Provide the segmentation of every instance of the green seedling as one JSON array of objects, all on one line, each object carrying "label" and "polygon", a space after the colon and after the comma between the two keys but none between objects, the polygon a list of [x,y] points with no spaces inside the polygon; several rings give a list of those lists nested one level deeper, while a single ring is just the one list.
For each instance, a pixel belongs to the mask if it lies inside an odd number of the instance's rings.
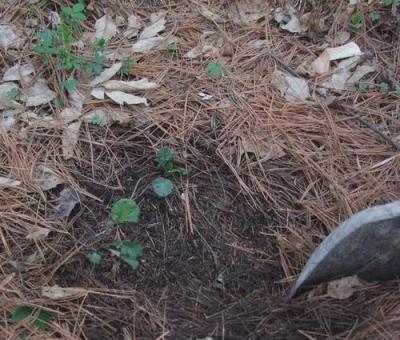
[{"label": "green seedling", "polygon": [[158,177],[152,182],[152,186],[153,190],[156,194],[158,197],[163,198],[169,196],[173,191],[173,182],[170,180],[162,177]]},{"label": "green seedling", "polygon": [[102,38],[92,47],[93,53],[93,57],[92,61],[87,63],[85,66],[85,71],[92,74],[99,75],[102,71],[104,67],[105,57],[104,52],[107,42],[104,38]]},{"label": "green seedling", "polygon": [[369,86],[368,84],[364,82],[360,82],[359,85],[359,90],[361,93],[365,93],[369,90]]},{"label": "green seedling", "polygon": [[130,199],[121,199],[113,204],[110,215],[109,220],[107,224],[108,227],[112,227],[116,224],[133,223],[138,223],[140,214],[140,209],[136,202]]},{"label": "green seedling", "polygon": [[101,115],[95,114],[91,117],[90,122],[92,124],[97,125],[101,125],[103,122],[103,117],[99,116]]},{"label": "green seedling", "polygon": [[85,21],[86,17],[84,13],[85,7],[84,3],[82,2],[78,2],[77,4],[73,5],[73,7],[72,8],[68,7],[62,7],[61,10],[61,18],[64,23],[69,27],[76,30],[79,30],[81,26],[81,23]]},{"label": "green seedling", "polygon": [[187,169],[179,167],[177,167],[174,163],[174,158],[172,153],[170,149],[168,148],[161,148],[157,153],[157,155],[156,160],[161,169],[164,171],[168,174],[174,174],[174,173],[183,175],[187,175],[188,173]]},{"label": "green seedling", "polygon": [[359,11],[352,15],[352,16],[350,20],[350,26],[354,29],[359,29],[363,26],[364,20],[364,16],[362,12]]},{"label": "green seedling", "polygon": [[122,60],[122,65],[120,70],[119,73],[122,76],[128,76],[131,67],[134,63],[134,61],[131,57],[127,57]]},{"label": "green seedling", "polygon": [[95,265],[99,265],[101,263],[102,259],[102,257],[100,253],[96,251],[93,251],[85,255],[89,261],[90,262]]},{"label": "green seedling", "polygon": [[208,64],[206,68],[208,74],[210,78],[217,79],[222,77],[226,75],[227,73],[225,69],[220,63],[216,62],[212,62]]},{"label": "green seedling", "polygon": [[384,0],[383,2],[385,6],[390,6],[399,4],[399,0]]},{"label": "green seedling", "polygon": [[168,56],[172,59],[176,59],[178,56],[176,45],[174,42],[172,42],[167,45],[167,52]]},{"label": "green seedling", "polygon": [[378,22],[379,21],[381,17],[379,13],[374,11],[368,14],[369,19],[374,23]]},{"label": "green seedling", "polygon": [[142,252],[142,248],[141,245],[135,242],[131,241],[119,241],[121,242],[117,243],[116,248],[120,251],[121,259],[127,264],[134,270],[136,270],[139,266],[139,258]]},{"label": "green seedling", "polygon": [[70,92],[76,89],[78,85],[78,84],[77,80],[73,79],[67,79],[69,80],[62,81],[61,84],[63,88]]},{"label": "green seedling", "polygon": [[14,311],[11,317],[11,323],[17,323],[33,316],[32,324],[37,327],[41,330],[46,330],[48,326],[48,323],[51,318],[53,313],[49,311],[41,309],[35,309],[29,306],[23,305],[18,305]]},{"label": "green seedling", "polygon": [[16,100],[16,99],[18,95],[18,90],[17,88],[13,88],[6,93],[8,94],[6,94],[8,99],[13,101]]},{"label": "green seedling", "polygon": [[385,82],[382,82],[379,84],[380,90],[382,93],[388,93],[390,89],[389,84]]}]

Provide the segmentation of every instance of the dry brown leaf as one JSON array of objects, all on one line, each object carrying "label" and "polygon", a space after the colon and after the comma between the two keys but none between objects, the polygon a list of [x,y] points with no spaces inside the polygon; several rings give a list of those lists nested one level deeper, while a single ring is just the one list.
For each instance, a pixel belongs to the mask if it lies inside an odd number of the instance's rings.
[{"label": "dry brown leaf", "polygon": [[283,72],[275,70],[272,76],[272,84],[276,86],[280,91],[282,96],[285,96],[285,99],[290,102],[299,101],[303,101],[310,97],[309,87],[306,80],[302,78],[299,78],[284,74]]},{"label": "dry brown leaf", "polygon": [[241,157],[245,153],[251,153],[255,155],[259,158],[261,162],[266,161],[272,159],[278,159],[285,156],[286,154],[282,147],[272,140],[269,141],[262,139],[256,137],[256,134],[252,135],[248,134],[244,134],[240,136],[241,148]]},{"label": "dry brown leaf", "polygon": [[117,27],[111,17],[107,15],[105,15],[96,21],[95,25],[95,29],[96,31],[94,37],[95,35],[96,40],[98,40],[102,38],[109,40],[115,36],[117,32]]},{"label": "dry brown leaf", "polygon": [[9,188],[13,188],[17,187],[21,185],[21,182],[16,180],[11,179],[7,177],[0,176],[0,187],[5,188],[3,187]]},{"label": "dry brown leaf", "polygon": [[210,57],[217,56],[222,53],[222,50],[225,44],[224,38],[217,33],[213,31],[204,31],[201,36],[199,44],[195,47],[188,51],[188,52],[183,56],[190,59],[194,59],[200,56]]},{"label": "dry brown leaf", "polygon": [[63,129],[62,138],[62,152],[64,159],[68,160],[72,158],[74,154],[74,150],[79,138],[79,132],[81,124],[81,121],[77,121],[68,125],[68,126]]},{"label": "dry brown leaf", "polygon": [[155,36],[157,37],[153,37],[145,39],[140,39],[134,44],[133,45],[131,51],[133,53],[143,53],[147,52],[152,49],[158,47],[165,39],[166,38],[159,36]]},{"label": "dry brown leaf", "polygon": [[281,28],[290,32],[295,33],[301,33],[306,32],[308,28],[302,24],[297,16],[297,11],[291,6],[287,6],[285,9],[280,7],[275,9],[274,14],[275,21],[279,23]]},{"label": "dry brown leaf", "polygon": [[210,10],[205,6],[201,5],[199,9],[199,13],[206,18],[213,22],[219,23],[221,24],[226,23],[226,20],[220,15],[215,13]]},{"label": "dry brown leaf", "polygon": [[364,286],[364,285],[356,275],[352,276],[346,277],[336,280],[329,282],[327,288],[327,295],[332,298],[341,300],[346,299],[352,296],[355,291]]},{"label": "dry brown leaf", "polygon": [[36,226],[34,227],[32,227],[30,231],[26,237],[26,239],[31,240],[38,241],[36,240],[41,240],[47,237],[51,230],[47,228],[44,228]]},{"label": "dry brown leaf", "polygon": [[158,87],[158,84],[153,82],[149,82],[147,78],[145,78],[135,81],[120,81],[114,80],[108,81],[101,85],[106,89],[109,90],[131,92],[137,90],[149,90],[154,89]]},{"label": "dry brown leaf", "polygon": [[70,188],[65,188],[60,192],[59,196],[56,201],[54,218],[55,217],[60,218],[64,218],[68,217],[71,213],[75,206],[81,202],[81,198],[78,192],[77,191]]},{"label": "dry brown leaf", "polygon": [[56,98],[56,93],[49,88],[45,79],[38,79],[36,83],[31,87],[26,90],[22,100],[26,102],[26,106],[29,107],[43,105],[48,103]]},{"label": "dry brown leaf", "polygon": [[20,65],[18,64],[10,68],[5,72],[3,77],[3,81],[12,81],[21,80],[21,78],[24,78],[29,75],[35,72],[34,66],[31,64],[26,64]]},{"label": "dry brown leaf", "polygon": [[23,108],[23,106],[16,101],[14,100],[10,97],[10,93],[12,93],[12,91],[19,91],[19,87],[15,84],[11,82],[7,83],[4,83],[0,85],[0,110],[10,108]]},{"label": "dry brown leaf", "polygon": [[139,17],[133,14],[128,17],[128,24],[126,32],[124,34],[125,37],[129,39],[134,37],[138,35],[140,28],[141,30],[142,24],[142,23]]},{"label": "dry brown leaf", "polygon": [[16,32],[18,32],[17,31],[14,25],[8,24],[1,24],[0,27],[0,48],[1,48],[7,51],[8,48],[17,48],[21,46],[22,42],[22,40]]},{"label": "dry brown leaf", "polygon": [[228,14],[232,21],[238,25],[245,24],[251,24],[256,22],[262,18],[267,14],[268,2],[264,0],[241,0],[237,1],[232,1],[230,6],[228,10]]},{"label": "dry brown leaf", "polygon": [[41,292],[42,296],[53,300],[66,299],[66,298],[79,297],[85,294],[86,292],[84,289],[80,288],[64,288],[57,285],[53,285],[55,286],[46,286],[42,287]]},{"label": "dry brown leaf", "polygon": [[127,93],[120,91],[109,91],[104,93],[115,102],[121,105],[127,104],[130,105],[144,104],[144,105],[148,106],[147,99],[143,97],[137,96]]},{"label": "dry brown leaf", "polygon": [[125,124],[131,122],[133,118],[132,114],[123,110],[117,110],[107,109],[99,108],[101,109],[96,109],[84,115],[84,120],[90,123],[94,121],[99,122],[95,124],[102,126],[117,122],[120,124]]},{"label": "dry brown leaf", "polygon": [[101,74],[91,81],[90,85],[94,87],[110,79],[120,70],[122,66],[122,62],[118,62],[109,68],[105,69]]},{"label": "dry brown leaf", "polygon": [[54,172],[53,170],[42,164],[39,165],[35,167],[35,177],[34,184],[42,190],[45,191],[49,190],[54,188],[60,184],[64,183],[64,179]]},{"label": "dry brown leaf", "polygon": [[141,39],[146,39],[154,37],[165,29],[165,21],[166,23],[165,17],[165,13],[156,13],[151,15],[151,23],[149,26],[145,27],[139,37]]},{"label": "dry brown leaf", "polygon": [[102,100],[104,100],[105,96],[105,92],[103,88],[95,88],[91,91],[91,95],[97,99]]}]

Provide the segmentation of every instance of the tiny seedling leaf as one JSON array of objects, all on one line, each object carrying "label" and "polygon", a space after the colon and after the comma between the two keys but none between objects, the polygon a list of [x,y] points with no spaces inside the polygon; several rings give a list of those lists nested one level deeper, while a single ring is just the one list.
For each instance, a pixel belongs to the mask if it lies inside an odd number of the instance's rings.
[{"label": "tiny seedling leaf", "polygon": [[359,90],[361,93],[365,93],[369,90],[369,86],[368,84],[364,82],[360,82],[359,85]]},{"label": "tiny seedling leaf", "polygon": [[217,79],[222,77],[227,74],[225,69],[220,63],[216,62],[212,62],[208,64],[206,68],[207,70],[208,75],[212,78]]},{"label": "tiny seedling leaf", "polygon": [[96,125],[101,125],[103,122],[103,117],[99,116],[101,115],[96,114],[92,116],[90,120],[90,123]]},{"label": "tiny seedling leaf", "polygon": [[395,0],[384,0],[383,2],[385,6],[391,6]]},{"label": "tiny seedling leaf", "polygon": [[117,247],[120,251],[122,260],[129,265],[132,269],[136,270],[139,266],[139,261],[138,259],[142,252],[142,248],[141,245],[135,242],[131,241],[122,241],[117,244]]},{"label": "tiny seedling leaf", "polygon": [[369,19],[374,23],[378,22],[380,19],[381,18],[379,13],[374,11],[372,13],[371,11],[368,15]]},{"label": "tiny seedling leaf", "polygon": [[46,330],[48,326],[48,323],[51,318],[53,314],[53,313],[47,310],[40,310],[36,320],[34,320],[33,325],[37,326],[40,330]]},{"label": "tiny seedling leaf", "polygon": [[139,221],[140,209],[136,202],[130,199],[121,199],[114,204],[111,210],[110,219],[109,217],[108,226],[112,228],[115,224],[126,223],[136,223]]},{"label": "tiny seedling leaf", "polygon": [[33,308],[28,306],[22,305],[18,305],[15,309],[13,313],[12,312],[11,321],[12,323],[16,323],[28,318],[29,317],[33,314]]},{"label": "tiny seedling leaf", "polygon": [[153,189],[157,196],[162,198],[165,197],[169,196],[173,191],[173,183],[171,180],[161,177],[157,177],[152,183],[152,185]]},{"label": "tiny seedling leaf", "polygon": [[7,95],[8,99],[13,100],[13,101],[16,100],[16,99],[18,95],[18,88],[15,87],[13,88],[7,92]]},{"label": "tiny seedling leaf", "polygon": [[362,26],[364,22],[364,16],[362,12],[359,11],[352,15],[350,22],[350,26],[355,29],[360,29]]},{"label": "tiny seedling leaf", "polygon": [[168,164],[173,162],[173,155],[170,149],[168,148],[163,148],[159,150],[158,150],[156,158],[157,162],[161,168],[165,170]]},{"label": "tiny seedling leaf", "polygon": [[379,84],[381,92],[384,93],[388,93],[389,91],[389,84],[385,82],[382,82]]},{"label": "tiny seedling leaf", "polygon": [[102,258],[101,254],[96,251],[89,252],[86,256],[89,261],[90,262],[95,265],[100,264],[102,260]]},{"label": "tiny seedling leaf", "polygon": [[72,91],[77,88],[78,83],[77,80],[73,79],[69,79],[61,82],[62,87],[66,89],[68,91]]}]

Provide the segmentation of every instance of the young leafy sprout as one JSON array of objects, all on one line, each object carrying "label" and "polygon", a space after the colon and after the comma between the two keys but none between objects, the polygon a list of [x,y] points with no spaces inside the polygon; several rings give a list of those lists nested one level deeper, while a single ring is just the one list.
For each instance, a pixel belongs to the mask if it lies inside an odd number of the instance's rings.
[{"label": "young leafy sprout", "polygon": [[107,226],[111,228],[116,224],[131,223],[138,223],[140,214],[140,209],[136,202],[130,199],[121,199],[113,204],[107,225]]},{"label": "young leafy sprout", "polygon": [[157,153],[156,160],[160,168],[168,174],[173,174],[175,173],[183,175],[187,175],[188,173],[187,169],[179,167],[177,167],[174,163],[174,158],[172,153],[170,149],[168,148],[161,148]]},{"label": "young leafy sprout", "polygon": [[89,252],[86,256],[89,261],[90,262],[95,265],[97,265],[101,263],[102,259],[102,257],[100,253],[96,251]]},{"label": "young leafy sprout", "polygon": [[135,242],[131,241],[120,241],[120,242],[116,244],[116,247],[120,252],[121,259],[133,269],[136,270],[139,266],[139,258],[142,252],[142,248],[141,245]]},{"label": "young leafy sprout", "polygon": [[11,323],[17,323],[26,319],[33,317],[32,324],[37,327],[41,330],[46,330],[48,326],[48,323],[51,318],[53,313],[49,311],[41,309],[35,309],[32,307],[24,305],[18,305],[14,311],[11,318]]},{"label": "young leafy sprout", "polygon": [[211,62],[207,65],[206,69],[209,76],[211,78],[217,79],[222,77],[227,74],[227,73],[225,69],[220,63],[216,62]]},{"label": "young leafy sprout", "polygon": [[157,177],[152,183],[152,185],[153,189],[157,196],[163,198],[169,196],[173,191],[173,183],[171,180],[161,177]]},{"label": "young leafy sprout", "polygon": [[364,16],[362,12],[360,11],[359,11],[352,15],[352,16],[350,20],[350,26],[354,29],[359,29],[363,26],[364,20]]}]

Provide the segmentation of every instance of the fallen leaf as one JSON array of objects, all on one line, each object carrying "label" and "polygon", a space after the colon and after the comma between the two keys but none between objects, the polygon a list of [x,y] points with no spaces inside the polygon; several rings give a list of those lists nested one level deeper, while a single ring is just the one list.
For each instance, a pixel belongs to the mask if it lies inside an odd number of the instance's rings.
[{"label": "fallen leaf", "polygon": [[212,31],[204,31],[201,36],[199,44],[187,52],[184,56],[185,58],[194,59],[200,56],[210,57],[217,56],[222,53],[222,50],[225,44],[224,38],[220,36],[221,35]]},{"label": "fallen leaf", "polygon": [[64,159],[68,160],[72,158],[74,154],[74,150],[79,138],[79,132],[81,124],[81,121],[77,121],[68,125],[68,126],[63,129],[62,138],[62,152]]},{"label": "fallen leaf", "polygon": [[11,83],[6,83],[0,84],[0,109],[15,108],[23,108],[23,106],[16,101],[15,100],[10,94],[14,92],[19,92],[19,88],[16,84],[9,82]]},{"label": "fallen leaf", "polygon": [[7,51],[8,48],[17,48],[21,45],[22,41],[22,39],[15,33],[16,29],[14,25],[6,24],[1,24],[0,27],[0,47],[5,50]]},{"label": "fallen leaf", "polygon": [[272,84],[276,86],[280,91],[282,96],[284,96],[286,100],[290,102],[299,101],[303,101],[310,96],[309,88],[306,80],[288,75],[280,71],[275,71],[272,75]]},{"label": "fallen leaf", "polygon": [[132,38],[138,35],[140,28],[141,30],[142,24],[142,23],[139,17],[133,14],[128,17],[128,24],[127,29],[124,34],[125,37],[129,39],[130,38]]},{"label": "fallen leaf", "polygon": [[265,16],[267,12],[268,7],[268,3],[264,0],[240,0],[232,2],[228,10],[228,15],[233,22],[238,25],[245,24],[252,24],[256,22]]},{"label": "fallen leaf", "polygon": [[241,156],[245,153],[250,153],[256,155],[258,159],[262,162],[273,159],[278,159],[284,157],[286,154],[282,147],[273,140],[274,139],[268,140],[256,137],[260,134],[253,134],[245,133],[241,135],[240,134],[241,150],[240,154]]},{"label": "fallen leaf", "polygon": [[145,39],[140,39],[134,44],[133,45],[131,51],[133,53],[143,53],[148,51],[154,48],[159,46],[164,40],[165,39],[164,37],[156,36],[157,37],[153,37]]},{"label": "fallen leaf", "polygon": [[257,40],[252,40],[247,43],[247,46],[251,47],[249,48],[259,49],[267,46],[267,41],[264,39],[255,39]]},{"label": "fallen leaf", "polygon": [[333,41],[334,44],[341,45],[345,44],[350,38],[351,36],[349,32],[345,31],[341,31],[337,33],[334,38]]},{"label": "fallen leaf", "polygon": [[208,9],[207,7],[202,5],[199,9],[199,13],[206,18],[213,22],[220,23],[218,24],[226,23],[226,21],[224,18]]},{"label": "fallen leaf", "polygon": [[91,95],[97,99],[102,100],[104,100],[105,96],[105,92],[103,88],[95,88],[91,91]]},{"label": "fallen leaf", "polygon": [[17,187],[21,185],[21,182],[16,180],[15,180],[5,177],[0,176],[0,187],[13,188]]},{"label": "fallen leaf", "polygon": [[372,66],[374,65],[363,64],[358,66],[352,75],[346,82],[346,87],[349,89],[355,86],[364,76],[368,74],[376,71],[376,67]]},{"label": "fallen leaf", "polygon": [[85,294],[85,290],[84,290],[80,288],[64,288],[57,285],[53,285],[55,286],[45,286],[41,288],[41,292],[42,296],[53,300],[66,299],[64,298],[78,297],[83,294]]},{"label": "fallen leaf", "polygon": [[358,56],[363,55],[358,45],[353,42],[351,42],[344,45],[338,47],[332,48],[328,48],[312,63],[312,67],[314,71],[320,74],[324,73],[329,72],[330,68],[330,61]]},{"label": "fallen leaf", "polygon": [[61,126],[63,122],[57,120],[51,115],[42,116],[30,111],[25,111],[19,116],[20,120],[26,123],[31,127],[52,128],[59,127]]},{"label": "fallen leaf", "polygon": [[8,131],[15,125],[17,121],[14,114],[14,111],[16,111],[16,113],[20,112],[20,110],[5,110],[7,111],[3,111],[2,116],[0,122],[0,132],[3,131]]},{"label": "fallen leaf", "polygon": [[31,240],[37,241],[46,238],[51,231],[50,229],[46,228],[39,227],[37,226],[33,226],[30,231],[26,237],[26,239]]},{"label": "fallen leaf", "polygon": [[49,190],[54,188],[60,184],[64,183],[64,179],[51,169],[46,166],[42,164],[36,166],[34,171],[35,175],[35,177],[34,184],[42,190],[45,191]]},{"label": "fallen leaf", "polygon": [[121,105],[128,104],[128,105],[141,104],[148,106],[147,99],[143,97],[137,96],[120,91],[110,91],[104,93],[115,102]]},{"label": "fallen leaf", "polygon": [[88,122],[94,124],[102,126],[110,124],[117,122],[121,124],[125,124],[131,122],[133,117],[131,113],[121,110],[104,109],[100,108],[102,109],[97,109],[90,112],[85,115],[83,119]]},{"label": "fallen leaf", "polygon": [[82,93],[77,89],[73,89],[72,91],[69,91],[69,101],[72,107],[73,108],[79,111],[81,111],[83,107],[83,104],[85,100],[85,95]]},{"label": "fallen leaf", "polygon": [[97,20],[94,27],[95,27],[95,38],[98,40],[102,38],[109,40],[116,35],[117,31],[117,27],[110,16],[106,15],[104,15],[104,16]]},{"label": "fallen leaf", "polygon": [[47,81],[43,79],[38,79],[34,85],[26,90],[22,100],[26,102],[26,106],[29,107],[43,105],[48,103],[56,98],[56,93],[48,88]]},{"label": "fallen leaf", "polygon": [[151,25],[145,27],[139,37],[141,39],[146,39],[154,37],[165,29],[165,21],[166,23],[165,17],[165,13],[155,13],[157,14],[152,14],[151,19]]},{"label": "fallen leaf", "polygon": [[122,62],[118,62],[109,68],[105,69],[102,73],[90,82],[90,85],[94,87],[110,79],[120,70],[122,66]]},{"label": "fallen leaf", "polygon": [[274,13],[274,17],[275,21],[279,23],[281,28],[285,30],[289,31],[293,33],[301,33],[306,32],[308,28],[306,26],[302,25],[299,19],[296,14],[298,12],[291,6],[287,6],[285,9],[280,7],[275,9]]},{"label": "fallen leaf", "polygon": [[70,188],[65,188],[60,192],[59,196],[56,201],[55,210],[56,214],[54,215],[59,218],[65,218],[69,216],[76,205],[80,203],[81,201],[79,193],[74,190]]},{"label": "fallen leaf", "polygon": [[25,64],[21,65],[17,64],[6,71],[3,77],[3,81],[15,81],[25,77],[35,72],[35,70],[32,64]]},{"label": "fallen leaf", "polygon": [[214,96],[210,94],[203,92],[199,92],[198,94],[201,98],[202,100],[206,101],[211,100]]},{"label": "fallen leaf", "polygon": [[149,82],[147,78],[145,78],[135,81],[120,81],[114,80],[108,81],[101,85],[106,89],[109,90],[113,90],[131,92],[137,90],[149,90],[154,89],[158,87],[158,84],[153,82]]},{"label": "fallen leaf", "polygon": [[307,27],[301,24],[300,20],[295,16],[292,16],[288,23],[279,26],[283,29],[293,33],[302,33],[306,31],[307,31]]},{"label": "fallen leaf", "polygon": [[348,298],[352,296],[355,291],[364,286],[364,285],[356,275],[355,276],[351,276],[332,281],[328,283],[327,290],[327,295],[335,299],[343,300]]}]

